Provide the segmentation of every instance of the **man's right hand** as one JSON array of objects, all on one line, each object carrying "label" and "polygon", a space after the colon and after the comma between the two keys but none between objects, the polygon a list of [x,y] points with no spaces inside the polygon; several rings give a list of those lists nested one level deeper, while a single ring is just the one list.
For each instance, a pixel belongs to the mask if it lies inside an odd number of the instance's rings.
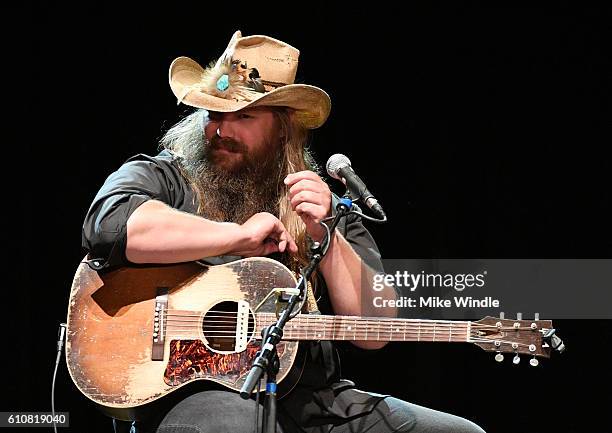
[{"label": "man's right hand", "polygon": [[254,215],[240,226],[241,238],[239,245],[232,251],[228,254],[247,257],[260,256],[265,256],[277,252],[283,252],[287,250],[292,253],[296,253],[298,249],[294,240],[280,220],[270,213],[262,212]]}]

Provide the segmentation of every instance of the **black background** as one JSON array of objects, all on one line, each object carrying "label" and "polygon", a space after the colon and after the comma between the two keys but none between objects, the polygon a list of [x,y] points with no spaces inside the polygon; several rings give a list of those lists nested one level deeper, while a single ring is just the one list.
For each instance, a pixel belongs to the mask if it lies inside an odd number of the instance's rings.
[{"label": "black background", "polygon": [[[158,137],[187,110],[177,104],[167,85],[167,67],[176,56],[187,55],[205,64],[219,55],[237,28],[245,34],[269,34],[301,49],[298,81],[323,87],[334,102],[329,121],[313,135],[312,148],[322,164],[332,153],[345,152],[384,206],[391,220],[386,226],[370,226],[385,258],[611,258],[612,252],[610,179],[610,10],[566,6],[491,8],[471,3],[412,3],[409,8],[381,3],[335,5],[331,2],[283,3],[178,2],[166,6],[89,3],[71,7],[28,4],[5,15],[19,30],[5,32],[5,105],[15,117],[17,139],[5,144],[6,212],[11,221],[5,231],[13,264],[5,270],[7,323],[3,353],[6,368],[1,410],[50,410],[50,388],[57,324],[65,319],[71,279],[81,257],[80,228],[85,211],[107,175],[134,153],[156,153]],[[344,374],[364,389],[390,394],[409,401],[467,417],[491,432],[534,432],[607,430],[611,322],[599,320],[556,320],[569,351],[535,367],[494,362],[491,354],[469,345],[394,343],[379,351],[368,352],[342,347]],[[73,432],[110,432],[110,423],[73,385],[62,360],[56,387],[56,410],[70,411]]]}]

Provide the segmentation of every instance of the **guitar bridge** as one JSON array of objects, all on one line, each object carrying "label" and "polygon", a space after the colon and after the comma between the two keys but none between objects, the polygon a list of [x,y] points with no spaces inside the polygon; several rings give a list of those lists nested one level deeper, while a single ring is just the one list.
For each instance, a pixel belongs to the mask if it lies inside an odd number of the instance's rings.
[{"label": "guitar bridge", "polygon": [[152,360],[163,360],[164,354],[165,331],[168,299],[168,294],[169,290],[167,287],[157,288],[157,295],[155,299],[154,322],[152,336]]}]

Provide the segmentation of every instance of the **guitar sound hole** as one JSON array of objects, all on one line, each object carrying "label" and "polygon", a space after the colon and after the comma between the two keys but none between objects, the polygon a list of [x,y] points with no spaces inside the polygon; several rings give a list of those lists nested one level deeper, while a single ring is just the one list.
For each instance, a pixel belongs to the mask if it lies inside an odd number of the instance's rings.
[{"label": "guitar sound hole", "polygon": [[[236,341],[238,308],[238,303],[234,301],[224,301],[215,305],[205,314],[202,326],[204,335],[210,348],[216,351],[225,352],[232,352],[236,351]],[[249,309],[248,316],[248,325],[246,334],[248,340],[252,339],[254,327],[254,317]]]}]

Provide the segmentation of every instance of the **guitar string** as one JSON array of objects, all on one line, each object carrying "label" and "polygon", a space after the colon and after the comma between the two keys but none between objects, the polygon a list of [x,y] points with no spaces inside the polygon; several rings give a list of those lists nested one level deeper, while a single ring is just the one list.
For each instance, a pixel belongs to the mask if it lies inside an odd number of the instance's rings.
[{"label": "guitar string", "polygon": [[[234,316],[239,313],[235,311],[212,310],[202,311],[203,312],[169,308],[167,308],[162,311],[168,313],[172,312],[173,314],[188,317],[194,316],[196,317],[200,317],[204,314],[213,313]],[[463,323],[468,323],[485,326],[497,326],[495,325],[482,324],[472,321],[441,320],[435,319],[413,319],[425,322],[448,323],[448,324]],[[341,316],[319,315],[314,315],[304,314],[305,316],[326,317],[331,317],[360,318],[363,316]],[[272,316],[276,314],[272,312],[260,312],[255,314],[258,316]],[[396,320],[395,318],[387,317],[381,317],[381,319]],[[529,322],[532,323],[532,321],[528,321],[522,320],[522,322]],[[539,321],[533,320],[534,323]],[[521,322],[517,320],[516,322]]]},{"label": "guitar string", "polygon": [[[442,329],[429,329],[419,330],[415,328],[402,330],[380,329],[372,327],[368,329],[363,328],[349,329],[337,326],[327,326],[313,329],[306,329],[311,332],[320,332],[327,333],[333,331],[352,332],[398,334],[403,334],[408,332],[426,334],[435,334],[446,335],[456,333],[461,335],[466,334],[467,329],[446,330]],[[235,328],[227,328],[216,328],[209,331],[205,331],[205,334],[216,335],[236,335]],[[166,328],[166,332],[175,331],[200,331],[203,329],[199,326],[181,327],[172,326],[170,329]],[[296,332],[307,327],[286,329],[285,332]],[[482,336],[474,335],[474,337],[483,338]]]},{"label": "guitar string", "polygon": [[[490,327],[496,327],[496,325],[479,324],[475,322],[453,321],[421,319],[416,319],[404,322],[405,319],[401,319],[386,317],[372,317],[350,316],[339,316],[302,314],[301,317],[309,317],[309,320],[314,320],[312,321],[336,318],[342,318],[337,320],[368,320],[366,319],[385,321],[389,322],[398,321],[402,323],[419,322],[425,324],[425,323],[440,325],[468,325]],[[206,313],[194,314],[169,314],[164,311],[164,316],[169,317],[194,318],[198,319],[204,317],[215,317],[232,318],[239,313],[233,312],[212,311],[212,310]],[[258,318],[274,317],[275,313],[255,313]],[[249,313],[249,320],[253,320],[253,315]],[[227,313],[227,315],[216,315],[219,313]],[[211,315],[210,312],[217,313]]]},{"label": "guitar string", "polygon": [[[436,321],[428,322],[408,322],[398,321],[392,318],[386,318],[382,321],[377,318],[364,319],[359,317],[359,322],[353,326],[360,327],[352,332],[355,339],[359,332],[360,338],[367,339],[369,333],[371,338],[375,333],[380,340],[380,334],[383,333],[383,340],[392,339],[394,332],[397,334],[403,334],[404,341],[407,334],[411,337],[416,333],[408,328],[420,327],[416,334],[418,339],[425,339],[430,337],[426,334],[432,334],[432,342],[437,339],[436,333],[440,334],[438,339],[441,341],[457,341],[452,339],[460,338],[460,341],[470,341],[463,338],[473,338],[472,343],[477,341],[487,343],[500,340],[494,336],[488,338],[476,335],[472,335],[469,337],[464,337],[464,332],[468,328],[462,329],[467,326],[469,322]],[[338,319],[336,316],[316,317],[304,315],[303,317],[308,317],[307,321],[310,321],[314,323],[306,323],[306,327],[312,324],[319,325],[313,330],[303,329],[308,339],[308,331],[319,336],[329,333],[333,335],[343,331],[345,335],[347,331],[351,333],[351,329],[341,329],[343,323],[336,323],[350,321],[350,317]],[[235,328],[231,321],[213,321],[206,318],[206,326],[212,326],[224,328],[233,331],[229,334],[224,331],[206,331],[207,336],[221,338],[235,338]],[[183,321],[178,320],[180,325],[167,323],[166,331],[170,338],[170,331],[189,332],[194,325],[199,332],[201,324],[199,320],[202,315],[197,315],[198,319]],[[493,325],[488,325],[474,324],[481,328],[487,327],[493,330],[514,330],[517,329],[513,327],[505,328],[499,328]],[[227,314],[229,316],[222,316],[208,315],[208,317],[222,317],[231,320],[230,316],[236,315],[236,312],[219,311],[219,313]],[[191,317],[191,315],[179,314],[169,314],[168,316],[183,318]],[[299,338],[303,335],[293,335],[296,333],[294,324],[293,329],[289,328],[293,338]],[[265,321],[266,316],[270,318],[275,315],[272,313],[259,313]],[[381,325],[386,325],[390,327],[396,327],[395,331],[391,329],[381,329]],[[252,326],[254,319],[249,316],[249,322]],[[176,319],[168,319],[167,322],[176,321]],[[444,325],[450,326],[448,330],[444,329]],[[219,325],[212,325],[213,322],[221,323]],[[180,326],[184,327],[181,330],[176,328]],[[373,321],[375,326],[369,326]],[[528,346],[525,343],[519,343],[524,346]],[[384,335],[389,333],[389,338]],[[322,328],[320,322],[324,322]],[[452,327],[458,328],[453,331]],[[333,323],[329,323],[330,319]],[[453,336],[453,332],[457,334]],[[298,330],[298,333],[303,331]]]},{"label": "guitar string", "polygon": [[[437,339],[443,341],[455,338],[460,338],[462,342],[464,338],[470,339],[469,342],[483,342],[488,343],[496,341],[503,343],[513,343],[513,341],[499,339],[495,336],[487,337],[476,334],[472,331],[468,337],[467,332],[468,328],[454,327],[445,328],[438,325],[418,326],[418,330],[415,325],[399,327],[393,329],[385,328],[381,329],[377,322],[370,330],[366,324],[366,329],[359,325],[355,329],[343,328],[340,323],[331,323],[327,322],[321,327],[320,325],[314,329],[308,329],[308,323],[298,329],[296,324],[286,330],[291,336],[298,338],[312,334],[314,336],[325,336],[330,333],[332,337],[341,334],[351,334],[355,336],[359,335],[365,338],[370,334],[371,338],[375,333],[379,339],[382,332],[384,339],[386,334],[391,338],[395,337],[400,340],[400,334],[404,340],[407,336],[412,337]],[[195,327],[192,324],[186,325],[182,321],[180,325],[173,324],[166,328],[167,337],[170,337],[172,332],[178,332],[181,334],[192,331],[197,331],[198,333],[202,330],[199,323]],[[235,338],[235,328],[225,322],[221,327],[225,326],[225,329],[231,329],[230,334],[225,331],[218,330],[212,331],[208,330],[204,333],[210,337],[225,338]],[[524,342],[518,345],[527,346]],[[260,325],[269,325],[264,322]],[[511,331],[515,328],[507,328]]]},{"label": "guitar string", "polygon": [[[369,319],[384,322],[409,323],[416,323],[440,326],[448,325],[453,326],[465,326],[469,325],[473,327],[506,330],[512,330],[517,329],[512,326],[498,328],[496,325],[481,324],[476,322],[458,321],[423,319],[414,319],[414,321],[404,322],[405,319],[400,319],[385,317],[372,317],[348,316],[338,316],[316,315],[303,314],[302,317],[307,317],[311,320],[315,321],[322,320],[346,320],[354,320],[363,321]],[[186,311],[184,310],[164,310],[164,317],[183,317],[185,318],[194,317],[199,320],[203,315],[207,317],[225,317],[229,318],[229,315],[234,316],[238,314],[237,312],[231,312],[210,310],[206,313],[194,314],[167,314],[166,311]],[[255,314],[260,318],[271,317],[276,315],[273,313],[268,313],[264,312]],[[228,316],[209,315],[210,312],[228,314]],[[521,327],[520,330],[533,330],[529,327]],[[249,313],[249,321],[253,320],[252,315]],[[341,317],[341,319],[336,318]]]},{"label": "guitar string", "polygon": [[[289,322],[292,323],[284,328],[289,329],[300,327],[325,328],[333,327],[337,328],[340,327],[348,329],[354,328],[375,329],[383,329],[396,332],[405,329],[429,329],[450,330],[465,331],[469,327],[444,327],[431,325],[423,326],[414,325],[404,326],[382,326],[377,322],[361,323],[357,325],[347,325],[343,323],[339,323],[327,322],[323,323],[319,322],[305,322]],[[166,325],[170,324],[174,327],[189,327],[193,328],[210,327],[212,328],[223,327],[235,329],[237,328],[235,324],[221,321],[206,321],[202,323],[198,322],[193,322],[189,323],[182,321],[166,321]],[[264,321],[259,323],[260,327],[271,325],[276,322],[266,322]],[[254,323],[249,323],[249,327],[253,327]]]},{"label": "guitar string", "polygon": [[[425,340],[421,339],[420,341],[427,342],[456,342],[483,343],[494,344],[495,341],[499,341],[500,344],[512,345],[517,343],[517,347],[529,347],[531,344],[519,343],[509,340],[498,340],[476,339],[472,339],[466,340],[464,336],[459,339],[452,339],[453,335],[449,341],[449,337],[438,340],[434,338],[430,340]],[[315,338],[318,336],[307,333],[301,333],[297,335],[292,335],[287,338],[294,339],[298,340],[324,340],[327,338]],[[190,340],[199,339],[198,337],[190,335],[176,334],[168,335],[168,339],[183,339]],[[354,333],[349,340],[367,340],[366,334]],[[250,338],[249,342],[254,341],[252,340],[261,341],[260,337],[255,338]],[[385,341],[403,341],[399,338],[397,339],[382,340]],[[340,339],[339,337],[334,340],[346,340],[346,338]],[[530,351],[531,354],[535,355],[537,354]],[[371,338],[370,341],[377,341]],[[500,347],[500,352],[504,349]],[[233,334],[231,338],[236,337]],[[409,340],[413,342],[418,340]],[[289,342],[293,340],[285,340]]]},{"label": "guitar string", "polygon": [[[330,322],[334,322],[333,326],[343,326],[348,325],[357,327],[361,326],[382,327],[392,327],[402,329],[409,327],[434,328],[442,329],[455,327],[461,330],[467,329],[469,324],[460,322],[454,324],[442,323],[414,322],[390,321],[382,321],[377,318],[364,318],[360,319],[356,322],[350,319],[334,319],[334,316],[325,318],[321,317],[304,315],[305,321],[298,317],[297,322],[301,324],[310,325],[319,325],[330,326]],[[167,323],[171,322],[176,326],[191,326],[200,327],[201,325],[212,326],[235,326],[236,321],[220,320],[213,320],[206,318],[203,320],[195,319],[179,320],[175,318],[171,318],[172,315],[166,315]],[[500,328],[493,325],[485,325],[475,326],[471,324],[472,329],[481,330],[486,329],[498,331],[529,331],[534,332],[538,329],[524,328],[504,327]],[[267,322],[266,317],[257,319],[258,323],[270,325],[276,322],[274,321]],[[252,325],[256,321],[252,318],[248,318],[248,324]],[[182,318],[184,316],[172,316]]]},{"label": "guitar string", "polygon": [[[491,343],[495,341],[509,344],[515,342],[507,340],[501,340],[493,336],[488,338],[471,333],[469,337],[465,333],[467,329],[421,328],[417,330],[411,329],[396,329],[395,331],[391,329],[355,329],[356,330],[338,328],[338,324],[327,324],[327,326],[315,328],[311,330],[301,327],[298,329],[294,327],[290,328],[286,332],[291,333],[290,337],[297,338],[304,337],[308,338],[311,333],[314,336],[325,336],[330,333],[332,337],[341,333],[346,336],[347,332],[356,338],[357,334],[361,337],[366,338],[369,332],[371,338],[375,332],[379,339],[382,332],[384,339],[388,338],[392,339],[394,332],[399,340],[401,335],[405,339],[406,335],[412,337],[415,335],[423,339],[431,337],[434,342],[437,338],[441,341],[453,340],[453,338],[460,338],[461,341]],[[227,333],[224,331],[206,331],[205,335],[218,338],[235,338],[235,332]],[[171,329],[167,327],[167,336],[172,337],[171,332],[178,332],[181,334],[195,329],[177,329],[174,324]],[[522,346],[528,346],[528,344],[522,343],[516,343]],[[195,328],[198,332],[202,329],[199,326]],[[387,333],[389,337],[384,337]],[[468,341],[463,339],[468,337]]]},{"label": "guitar string", "polygon": [[[303,323],[299,322],[300,327],[305,328],[309,327],[313,328],[326,330],[331,328],[334,329],[344,329],[350,331],[353,329],[361,329],[365,331],[399,333],[413,329],[419,329],[422,333],[430,332],[434,333],[438,332],[443,333],[451,332],[464,333],[469,328],[460,326],[450,327],[446,327],[430,325],[423,326],[416,325],[388,326],[382,326],[376,321],[348,326],[342,323],[320,323],[315,322],[311,323]],[[207,328],[235,330],[236,328],[235,324],[221,321],[217,322],[209,321],[205,323],[196,322],[192,323],[188,323],[183,321],[176,322],[172,321],[166,321],[166,328],[171,327],[175,329],[201,329],[203,326]],[[263,322],[259,324],[262,327],[271,325],[274,322]],[[296,329],[299,324],[294,324],[285,329]],[[473,329],[471,333],[478,337],[487,337],[475,334]],[[252,327],[255,325],[251,322],[248,326]],[[515,328],[509,328],[510,332]]]},{"label": "guitar string", "polygon": [[[222,314],[230,316],[235,316],[239,314],[238,312],[234,311],[210,310],[201,312],[177,309],[171,309],[169,308],[162,310],[166,313],[172,313],[177,316],[194,317],[200,317],[204,314],[213,313],[218,314]],[[413,319],[425,322],[448,323],[448,324],[463,323],[470,323],[480,325],[478,322],[464,321],[443,320],[429,319]],[[340,316],[318,315],[303,314],[305,315],[319,317],[335,317],[356,318],[358,319],[362,316]],[[265,316],[267,315],[272,316],[276,314],[272,312],[262,312],[254,314]],[[379,319],[394,320],[398,319],[387,317],[382,317]],[[496,325],[491,325],[481,324],[484,326],[494,326]]]},{"label": "guitar string", "polygon": [[[354,335],[358,334],[369,335],[373,338],[376,334],[378,338],[387,336],[391,338],[395,336],[399,338],[406,336],[423,336],[423,338],[438,338],[441,340],[454,337],[467,338],[466,333],[457,332],[455,333],[443,332],[429,333],[413,331],[405,332],[391,332],[387,331],[379,332],[367,332],[363,330],[357,331],[331,330],[314,330],[301,329],[285,333],[290,336],[306,334],[329,336],[346,335]],[[215,332],[206,331],[201,334],[213,338],[235,338],[236,332],[219,331]],[[180,334],[188,333],[191,335],[200,334],[201,329],[174,329],[165,333],[165,335]],[[483,339],[482,337],[470,336],[470,338],[476,339],[480,339],[488,341],[496,341],[499,339]],[[250,332],[250,334],[256,334],[256,332]]]},{"label": "guitar string", "polygon": [[[361,330],[369,332],[382,332],[397,333],[408,332],[413,329],[418,330],[423,333],[432,332],[446,333],[449,331],[464,334],[468,328],[464,325],[442,326],[435,324],[422,324],[390,323],[382,324],[376,320],[368,320],[361,321],[356,324],[348,323],[332,319],[314,321],[306,320],[306,324],[301,321],[295,322],[287,328],[290,331],[297,328],[298,324],[303,328],[312,327],[325,333],[329,329],[351,331],[353,327],[356,331]],[[235,324],[227,321],[217,321],[207,320],[202,322],[198,321],[176,321],[171,319],[166,321],[166,327],[180,330],[201,329],[203,325],[207,327],[215,328],[236,329]],[[265,326],[270,325],[275,322],[261,321],[260,326]],[[254,326],[253,321],[249,321],[250,327]]]},{"label": "guitar string", "polygon": [[[508,344],[516,343],[520,346],[528,346],[531,344],[523,343],[518,343],[515,341],[496,338],[487,338],[471,334],[469,337],[463,332],[449,333],[442,330],[430,333],[430,335],[422,335],[426,333],[412,330],[405,333],[400,332],[396,332],[398,338],[399,338],[399,334],[412,336],[417,335],[417,336],[421,335],[425,338],[431,337],[437,339],[438,334],[446,338],[440,338],[441,342],[450,338],[459,337],[462,339],[469,338],[468,342],[476,342],[491,343],[497,341]],[[319,332],[320,330],[296,329],[291,331],[290,337],[301,336],[317,335],[328,334],[328,332]],[[330,332],[331,336],[342,334],[346,337],[346,334],[353,335],[367,336],[368,332],[361,330],[351,330],[347,332],[335,332],[337,330],[333,330],[334,332]],[[183,335],[186,330],[180,329],[182,330],[171,330],[179,334],[166,333],[166,337],[170,337],[176,335]],[[235,332],[224,336],[214,336],[217,338],[235,338]],[[382,331],[391,334],[394,332]]]},{"label": "guitar string", "polygon": [[[413,325],[409,327],[387,327],[381,328],[378,324],[369,326],[366,324],[364,329],[363,324],[352,329],[349,327],[344,327],[339,323],[332,323],[326,322],[322,327],[320,323],[313,329],[308,329],[308,324],[299,328],[294,324],[285,331],[293,334],[302,332],[320,334],[328,334],[347,333],[351,334],[363,333],[364,335],[371,334],[386,334],[421,335],[425,336],[428,334],[446,336],[445,338],[451,338],[454,336],[462,337],[466,336],[467,327],[443,328],[431,325],[427,327],[422,326],[418,327]],[[220,325],[214,325],[216,329],[205,331],[206,335],[218,337],[235,337],[235,327],[226,322]],[[173,331],[182,332],[196,331],[199,333],[202,329],[199,323],[196,325],[179,322],[180,324],[171,323],[167,325],[166,330],[168,334]],[[262,327],[269,323],[261,323]]]},{"label": "guitar string", "polygon": [[[304,330],[296,333],[289,334],[284,337],[293,338],[301,338],[310,339],[318,336],[321,340],[328,336],[332,337],[335,335],[329,335],[323,336],[322,333],[315,333]],[[360,336],[364,338],[368,335],[364,332],[352,332],[348,333],[335,333],[336,337],[340,335],[344,337],[349,336]],[[438,340],[440,341],[446,341],[450,338],[460,338],[460,341],[467,341],[465,335],[442,335],[445,337]],[[187,335],[183,332],[177,332],[179,333],[166,334],[166,338],[179,336],[183,337]],[[215,338],[235,338],[235,334],[231,334],[224,336],[210,336],[206,335],[204,336]],[[420,334],[414,333],[408,334],[407,332],[406,336],[417,336]],[[433,334],[426,338],[432,337],[432,341],[439,339],[436,336],[435,340]],[[498,340],[484,340],[487,342],[500,341]],[[189,334],[192,338],[196,338],[194,334]],[[396,337],[401,340],[404,335]],[[375,336],[371,335],[369,336],[373,338]],[[260,337],[255,338],[260,340]],[[389,336],[391,339],[393,336]]]},{"label": "guitar string", "polygon": [[[385,325],[396,328],[395,334],[403,334],[403,339],[407,336],[427,339],[431,333],[432,341],[436,340],[436,334],[440,335],[440,341],[454,341],[453,338],[460,338],[460,341],[490,343],[498,341],[502,344],[510,344],[515,342],[476,335],[472,332],[470,336],[465,335],[469,325],[473,328],[494,330],[498,331],[507,330],[518,330],[513,327],[501,327],[471,322],[462,322],[427,320],[418,320],[414,322],[406,322],[392,318],[374,318],[350,317],[326,316],[318,317],[305,314],[297,320],[308,317],[305,327],[315,324],[315,329],[298,329],[294,326],[289,328],[292,338],[308,337],[310,333],[317,337],[329,333],[333,334],[343,333],[345,337],[347,332],[355,338],[367,338],[369,333],[371,338],[375,332],[380,339],[380,332],[392,338],[394,331],[390,329],[379,329]],[[162,312],[166,318],[166,336],[172,338],[171,331],[183,333],[192,330],[201,330],[202,324],[234,330],[235,326],[231,321],[239,312],[214,310],[200,313],[174,309],[167,309]],[[207,330],[204,334],[218,338],[235,338],[235,332],[228,333],[220,330],[214,331]],[[262,326],[267,325],[266,320],[275,317],[274,313],[258,313],[259,318]],[[347,324],[351,319],[355,321],[355,330],[351,330]],[[252,325],[256,320],[249,314],[248,323]],[[210,320],[214,317],[227,320]],[[520,346],[529,346],[524,343],[516,343]],[[181,312],[173,314],[168,311]],[[531,330],[531,328],[524,328],[521,330]],[[373,322],[372,329],[368,329]],[[418,326],[418,331],[413,330]],[[272,320],[269,324],[276,322]],[[187,319],[182,321],[177,319]]]},{"label": "guitar string", "polygon": [[[302,320],[288,322],[287,329],[298,326],[298,325],[316,327],[336,327],[357,328],[361,327],[387,329],[395,329],[397,333],[402,329],[418,328],[427,329],[432,329],[436,328],[441,330],[448,329],[466,330],[469,326],[464,326],[452,325],[454,326],[429,324],[383,323],[373,320],[364,320],[356,323],[345,321],[321,320],[320,321],[310,320],[300,321]],[[222,326],[236,328],[236,322],[230,322],[221,320],[185,321],[173,319],[167,319],[165,323],[177,327],[182,326],[199,328],[203,326],[210,327]],[[272,325],[275,321],[260,320],[256,322],[262,327]],[[254,327],[255,322],[251,320],[247,324]]]}]

